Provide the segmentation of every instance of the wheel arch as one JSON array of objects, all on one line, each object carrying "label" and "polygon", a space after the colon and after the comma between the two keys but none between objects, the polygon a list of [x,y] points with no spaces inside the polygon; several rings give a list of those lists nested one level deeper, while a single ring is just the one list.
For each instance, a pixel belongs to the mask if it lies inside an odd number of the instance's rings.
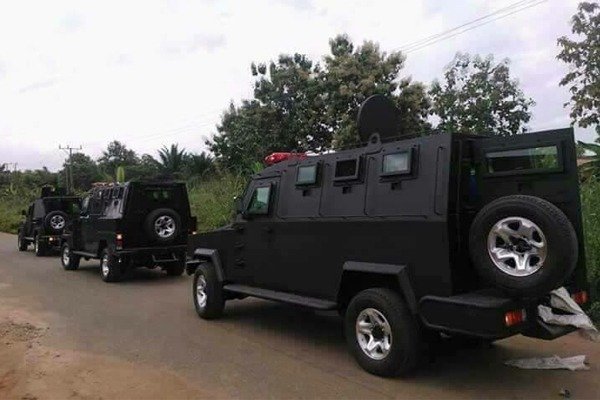
[{"label": "wheel arch", "polygon": [[224,276],[221,260],[218,250],[214,249],[204,248],[196,248],[193,253],[192,260],[186,264],[186,271],[188,275],[192,275],[194,273],[201,262],[211,262],[214,266],[217,278],[219,282],[223,282]]},{"label": "wheel arch", "polygon": [[377,287],[383,287],[398,291],[406,302],[411,313],[417,314],[417,301],[408,273],[408,266],[389,264],[348,261],[343,264],[343,271],[337,295],[337,302],[341,308],[345,308],[353,297],[359,292],[366,289]]}]

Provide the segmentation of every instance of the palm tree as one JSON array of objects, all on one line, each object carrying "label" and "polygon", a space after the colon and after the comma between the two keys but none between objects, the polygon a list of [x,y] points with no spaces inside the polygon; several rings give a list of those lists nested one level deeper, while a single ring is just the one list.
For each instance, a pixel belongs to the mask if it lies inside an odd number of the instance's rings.
[{"label": "palm tree", "polygon": [[177,144],[172,144],[169,149],[165,146],[158,151],[160,167],[165,173],[172,174],[182,174],[185,163],[186,157],[186,153],[185,149],[179,149]]},{"label": "palm tree", "polygon": [[584,162],[579,165],[579,168],[582,180],[586,180],[591,177],[600,178],[600,144],[590,143],[585,143],[578,140],[578,145],[587,151],[588,151],[594,154],[590,156],[585,156]]},{"label": "palm tree", "polygon": [[188,154],[186,160],[186,169],[189,176],[199,176],[201,177],[212,171],[214,166],[213,163],[213,159],[207,152],[206,154],[204,151],[199,154]]}]

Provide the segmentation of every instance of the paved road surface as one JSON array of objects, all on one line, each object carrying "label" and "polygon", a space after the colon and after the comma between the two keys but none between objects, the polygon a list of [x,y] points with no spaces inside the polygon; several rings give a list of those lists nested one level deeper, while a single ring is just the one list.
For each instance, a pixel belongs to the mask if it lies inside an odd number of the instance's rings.
[{"label": "paved road surface", "polygon": [[[259,300],[232,301],[227,304],[225,318],[210,323],[196,317],[190,298],[191,277],[170,278],[158,271],[140,269],[132,279],[118,284],[107,284],[101,281],[97,262],[83,263],[79,271],[63,271],[56,257],[36,258],[31,252],[19,253],[16,249],[16,239],[13,235],[0,234],[0,304],[8,302],[45,316],[50,326],[42,344],[114,357],[145,366],[158,366],[175,374],[191,385],[217,397],[266,398],[522,398],[560,398],[559,391],[568,387],[574,399],[600,397],[600,346],[582,340],[575,334],[550,343],[519,337],[499,342],[489,349],[449,348],[426,365],[412,377],[403,379],[384,379],[369,375],[359,368],[345,349],[341,321],[336,315],[322,314]],[[591,371],[522,371],[503,366],[503,360],[518,357],[554,355],[587,354],[591,365]]]}]

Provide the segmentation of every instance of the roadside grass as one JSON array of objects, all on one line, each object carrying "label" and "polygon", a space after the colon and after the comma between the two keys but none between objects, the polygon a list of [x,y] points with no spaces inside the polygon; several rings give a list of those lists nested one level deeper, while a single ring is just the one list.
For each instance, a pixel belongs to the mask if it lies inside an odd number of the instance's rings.
[{"label": "roadside grass", "polygon": [[0,194],[0,231],[3,232],[16,233],[20,223],[22,220],[21,211],[27,209],[29,200],[26,195],[12,194]]}]

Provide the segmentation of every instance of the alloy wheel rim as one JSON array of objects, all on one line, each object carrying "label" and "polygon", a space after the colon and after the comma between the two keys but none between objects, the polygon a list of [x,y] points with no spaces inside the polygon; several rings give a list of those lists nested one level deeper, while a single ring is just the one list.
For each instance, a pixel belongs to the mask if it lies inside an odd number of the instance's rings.
[{"label": "alloy wheel rim", "polygon": [[108,255],[107,257],[106,255],[102,257],[101,264],[101,269],[103,276],[107,277],[110,271],[108,260]]},{"label": "alloy wheel rim", "polygon": [[355,330],[358,343],[362,351],[370,358],[376,360],[381,360],[387,357],[392,347],[393,338],[390,325],[388,321],[382,313],[376,309],[372,308],[367,308],[360,312],[356,320]]},{"label": "alloy wheel rim", "polygon": [[59,215],[54,215],[50,220],[50,224],[53,229],[58,230],[63,229],[65,225],[66,222],[63,216]]},{"label": "alloy wheel rim", "polygon": [[509,275],[517,277],[524,277],[529,276],[537,272],[543,265],[547,255],[547,241],[545,235],[538,225],[526,218],[520,217],[508,217],[497,222],[491,229],[488,235],[487,247],[489,256],[496,267],[501,271]]},{"label": "alloy wheel rim", "polygon": [[198,278],[196,286],[196,295],[198,306],[201,308],[205,308],[207,301],[206,284],[206,280],[204,276],[201,274]]},{"label": "alloy wheel rim", "polygon": [[156,234],[161,238],[169,238],[174,234],[175,230],[175,222],[173,218],[167,215],[164,215],[159,217],[155,220],[154,227]]},{"label": "alloy wheel rim", "polygon": [[65,246],[63,250],[62,259],[64,265],[67,266],[69,265],[70,259],[70,251],[68,247],[69,246]]}]

